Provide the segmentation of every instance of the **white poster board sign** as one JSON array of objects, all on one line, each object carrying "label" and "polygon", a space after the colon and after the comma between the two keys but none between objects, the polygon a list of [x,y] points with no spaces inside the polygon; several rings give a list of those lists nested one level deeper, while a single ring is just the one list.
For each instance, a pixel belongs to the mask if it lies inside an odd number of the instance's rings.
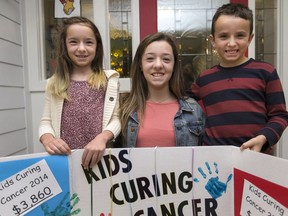
[{"label": "white poster board sign", "polygon": [[[288,161],[278,158],[250,151],[241,152],[238,148],[230,146],[222,147],[191,147],[159,148],[107,149],[101,161],[93,169],[85,170],[81,165],[81,161],[83,150],[75,150],[70,156],[51,156],[47,154],[40,154],[4,158],[0,158],[0,215],[58,216],[65,215],[106,216],[144,216],[183,215],[187,216],[214,215],[228,216],[267,215],[281,216],[288,215],[288,175],[283,170],[287,169]],[[24,200],[27,204],[29,199],[30,209],[25,212],[19,203]],[[38,201],[33,209],[30,201],[32,197],[38,197]],[[22,175],[24,180],[12,184],[17,175]],[[14,193],[19,195],[7,202],[7,197]],[[30,187],[31,181],[37,184],[34,191]],[[41,178],[44,174],[48,176],[47,179]]]}]

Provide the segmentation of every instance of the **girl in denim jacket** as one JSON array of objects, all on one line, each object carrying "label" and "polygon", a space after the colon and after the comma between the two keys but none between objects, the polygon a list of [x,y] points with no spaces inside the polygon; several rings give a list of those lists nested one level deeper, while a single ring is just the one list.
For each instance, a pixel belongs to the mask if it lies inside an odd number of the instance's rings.
[{"label": "girl in denim jacket", "polygon": [[168,35],[160,32],[147,36],[140,44],[136,52],[130,73],[132,82],[132,88],[130,93],[124,98],[120,110],[120,118],[122,129],[122,147],[156,147],[191,146],[200,145],[202,136],[204,131],[205,116],[200,106],[195,100],[184,95],[183,85],[183,75],[178,62],[178,52],[174,40]]}]

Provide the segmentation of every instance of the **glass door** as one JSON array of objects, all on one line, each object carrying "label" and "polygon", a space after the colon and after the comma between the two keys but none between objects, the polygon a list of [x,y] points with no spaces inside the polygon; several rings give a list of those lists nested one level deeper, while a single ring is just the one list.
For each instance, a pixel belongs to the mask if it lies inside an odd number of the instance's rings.
[{"label": "glass door", "polygon": [[200,1],[195,0],[157,0],[158,21],[158,31],[171,33],[175,37],[179,51],[180,59],[184,73],[185,87],[189,88],[195,79],[203,70],[211,67],[218,62],[216,53],[213,50],[209,38],[211,27],[212,17],[218,7],[230,1],[226,0],[215,1],[211,0]]}]

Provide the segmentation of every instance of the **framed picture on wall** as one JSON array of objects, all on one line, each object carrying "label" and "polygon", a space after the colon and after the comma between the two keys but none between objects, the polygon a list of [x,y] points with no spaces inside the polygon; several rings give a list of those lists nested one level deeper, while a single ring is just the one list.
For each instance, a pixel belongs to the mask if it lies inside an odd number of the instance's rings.
[{"label": "framed picture on wall", "polygon": [[80,0],[55,0],[55,18],[61,18],[73,16],[80,16],[81,14],[81,7]]}]

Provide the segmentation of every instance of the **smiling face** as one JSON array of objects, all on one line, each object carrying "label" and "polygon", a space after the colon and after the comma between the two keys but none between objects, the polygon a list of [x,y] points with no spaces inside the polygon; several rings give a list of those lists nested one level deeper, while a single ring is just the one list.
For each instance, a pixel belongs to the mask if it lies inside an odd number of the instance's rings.
[{"label": "smiling face", "polygon": [[242,18],[231,15],[220,15],[215,24],[215,29],[214,36],[211,35],[212,46],[217,52],[220,58],[220,65],[226,67],[231,67],[239,65],[247,61],[247,56],[246,58],[245,53],[253,37],[253,34],[250,34],[250,24],[249,20],[246,20]]},{"label": "smiling face", "polygon": [[155,41],[148,45],[142,57],[142,61],[141,62],[143,74],[147,82],[149,90],[154,89],[165,88],[169,89],[169,81],[172,75],[174,66],[174,57],[172,49],[169,43],[165,41]]},{"label": "smiling face", "polygon": [[65,39],[68,55],[69,57],[73,63],[74,70],[77,69],[85,70],[90,71],[91,69],[91,64],[95,57],[96,53],[96,46],[97,42],[94,34],[92,30],[88,27],[84,25],[78,24],[73,24],[67,29],[67,33],[66,40]]}]

